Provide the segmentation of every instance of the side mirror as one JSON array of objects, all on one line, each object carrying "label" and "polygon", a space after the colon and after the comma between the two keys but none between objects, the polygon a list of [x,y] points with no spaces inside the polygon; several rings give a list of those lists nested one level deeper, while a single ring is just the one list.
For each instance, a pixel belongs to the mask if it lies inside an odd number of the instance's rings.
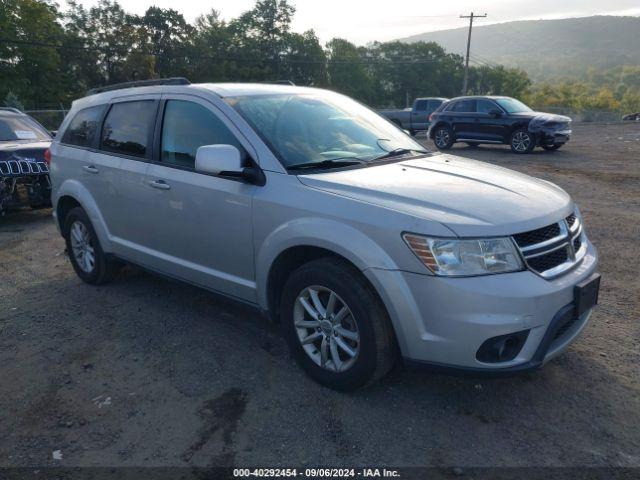
[{"label": "side mirror", "polygon": [[56,130],[49,130],[49,132],[47,133],[49,133],[51,137],[55,138],[57,134],[58,131]]},{"label": "side mirror", "polygon": [[197,149],[195,161],[195,170],[199,172],[208,173],[217,175],[222,173],[241,174],[243,170],[240,151],[236,147],[231,145],[222,144],[220,145],[209,145],[200,147]]},{"label": "side mirror", "polygon": [[498,109],[492,109],[488,112],[490,116],[495,117],[497,118],[502,116],[502,111]]}]

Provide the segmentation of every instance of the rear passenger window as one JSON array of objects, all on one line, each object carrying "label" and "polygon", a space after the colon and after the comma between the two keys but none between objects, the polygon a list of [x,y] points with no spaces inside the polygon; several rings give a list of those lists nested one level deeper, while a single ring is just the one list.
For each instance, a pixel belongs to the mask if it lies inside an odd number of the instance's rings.
[{"label": "rear passenger window", "polygon": [[234,135],[214,113],[199,104],[187,101],[175,100],[169,100],[166,104],[162,131],[161,162],[184,167],[194,168],[196,152],[198,148],[205,145],[226,144],[235,146],[242,152],[243,148]]},{"label": "rear passenger window", "polygon": [[80,110],[71,121],[61,140],[62,143],[75,146],[88,147],[92,146],[96,134],[98,129],[100,120],[107,105],[101,105]]},{"label": "rear passenger window", "polygon": [[150,137],[156,115],[156,102],[151,100],[114,103],[106,117],[103,127],[101,146],[103,150],[139,157],[145,157],[149,151]]}]

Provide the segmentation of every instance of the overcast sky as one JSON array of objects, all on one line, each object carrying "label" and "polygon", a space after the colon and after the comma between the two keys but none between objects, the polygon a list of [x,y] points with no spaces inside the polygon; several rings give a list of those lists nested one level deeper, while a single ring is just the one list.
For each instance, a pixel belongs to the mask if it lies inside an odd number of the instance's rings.
[{"label": "overcast sky", "polygon": [[[471,11],[488,14],[488,19],[479,19],[477,25],[527,19],[579,17],[601,14],[614,15],[640,15],[640,0],[496,0],[482,1],[453,0],[446,2],[407,0],[290,0],[297,10],[293,25],[294,30],[301,32],[313,28],[323,43],[334,37],[342,37],[361,45],[374,40],[384,41],[430,31],[465,26],[468,21],[459,18],[459,14],[467,14]],[[215,0],[210,2],[184,0],[180,2],[173,0],[119,0],[125,9],[133,13],[141,14],[151,5],[179,10],[189,21],[193,21],[197,16],[213,8],[219,11],[225,19],[233,18],[252,7],[254,0]],[[95,4],[98,0],[80,0],[86,7]]]}]

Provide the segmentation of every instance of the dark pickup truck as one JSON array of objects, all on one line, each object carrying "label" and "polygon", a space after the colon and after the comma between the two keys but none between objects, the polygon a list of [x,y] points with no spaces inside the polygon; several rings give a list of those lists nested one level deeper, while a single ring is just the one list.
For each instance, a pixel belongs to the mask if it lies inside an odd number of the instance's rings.
[{"label": "dark pickup truck", "polygon": [[439,97],[425,97],[423,98],[418,98],[413,102],[413,107],[400,110],[389,109],[379,110],[379,113],[400,127],[408,131],[413,135],[420,131],[426,131],[429,126],[429,115],[448,99]]}]

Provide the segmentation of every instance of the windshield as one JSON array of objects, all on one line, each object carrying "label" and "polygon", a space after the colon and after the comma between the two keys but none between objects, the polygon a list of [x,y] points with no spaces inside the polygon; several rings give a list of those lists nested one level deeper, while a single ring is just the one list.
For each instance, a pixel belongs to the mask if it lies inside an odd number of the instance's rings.
[{"label": "windshield", "polygon": [[338,165],[337,160],[371,161],[392,152],[397,153],[417,151],[426,152],[427,150],[402,131],[374,112],[348,97],[331,92],[320,91],[307,94],[288,94],[260,95],[230,98],[226,99],[256,131],[278,157],[285,167],[289,167],[312,163],[319,166]]},{"label": "windshield", "polygon": [[514,113],[529,112],[533,111],[532,109],[523,103],[515,99],[511,98],[499,98],[494,100],[508,113]]},{"label": "windshield", "polygon": [[16,116],[2,116],[0,119],[0,141],[45,141],[50,140],[49,135],[41,127],[28,117]]}]

